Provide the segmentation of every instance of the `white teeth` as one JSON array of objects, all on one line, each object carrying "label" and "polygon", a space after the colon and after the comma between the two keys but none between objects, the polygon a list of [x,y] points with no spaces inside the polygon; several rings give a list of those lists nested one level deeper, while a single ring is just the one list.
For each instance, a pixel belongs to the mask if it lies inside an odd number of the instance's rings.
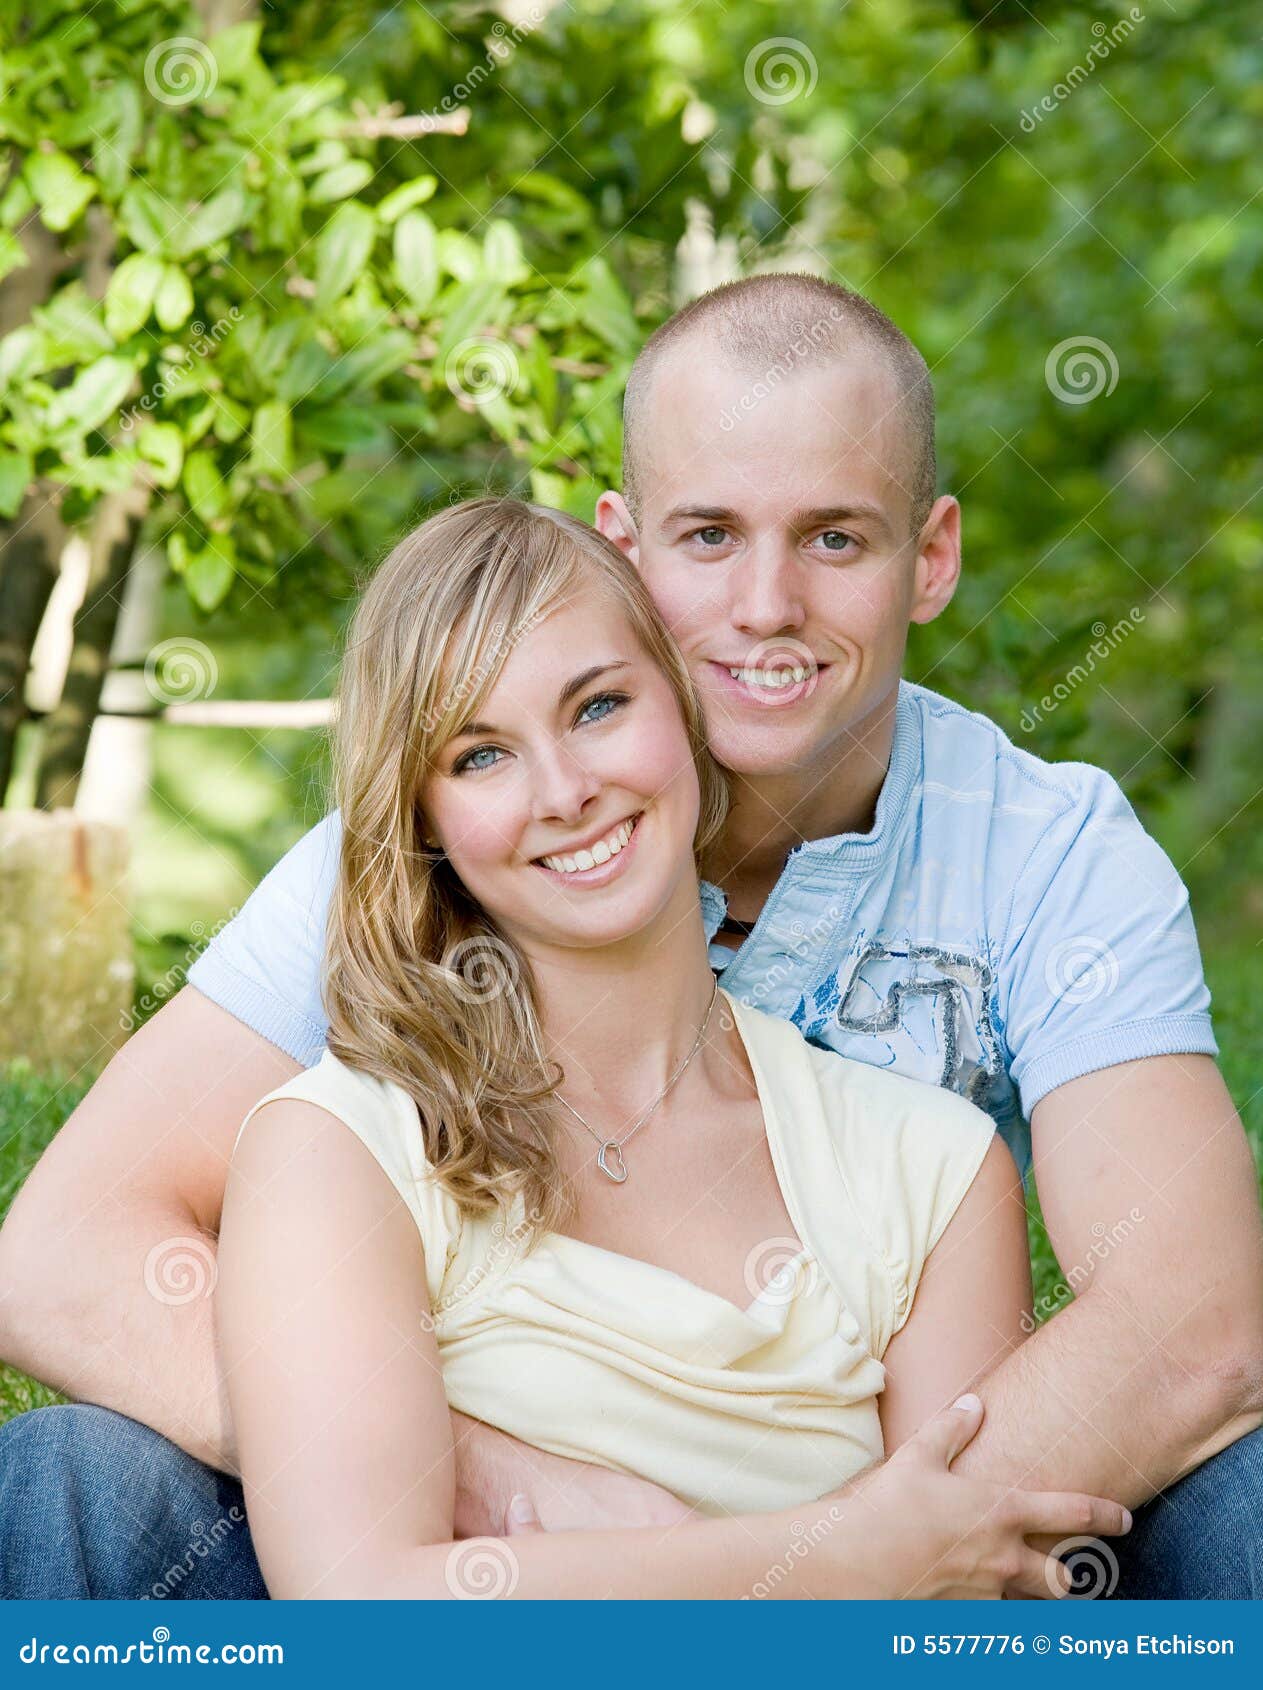
[{"label": "white teeth", "polygon": [[808,669],[800,664],[779,669],[748,668],[730,667],[730,675],[751,688],[778,689],[802,682],[808,674]]},{"label": "white teeth", "polygon": [[598,842],[591,847],[577,852],[572,856],[546,856],[541,859],[545,866],[557,872],[568,873],[581,872],[603,864],[619,853],[625,846],[635,825],[634,821],[626,821],[606,840]]}]

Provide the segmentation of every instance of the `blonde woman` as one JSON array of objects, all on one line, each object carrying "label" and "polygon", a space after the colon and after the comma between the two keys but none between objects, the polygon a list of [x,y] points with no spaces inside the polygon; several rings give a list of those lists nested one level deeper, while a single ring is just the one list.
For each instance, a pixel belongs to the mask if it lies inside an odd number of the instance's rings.
[{"label": "blonde woman", "polygon": [[[395,549],[371,582],[354,619],[343,669],[335,771],[344,838],[326,964],[329,1047],[319,1063],[254,1106],[235,1144],[220,1232],[216,1312],[254,1549],[272,1597],[1052,1595],[1065,1588],[1062,1572],[1028,1537],[1127,1530],[1126,1510],[1097,1498],[1002,1491],[948,1471],[981,1419],[976,1397],[945,1407],[1020,1338],[1028,1275],[1022,1203],[1012,1163],[986,1116],[958,1097],[809,1046],[794,1027],[723,994],[709,968],[698,895],[698,855],[724,818],[726,794],[686,671],[636,572],[613,546],[575,519],[510,500],[480,499],[435,515]],[[692,1508],[680,1525],[454,1542],[453,1410],[493,1425],[529,1445],[653,1480]]]}]

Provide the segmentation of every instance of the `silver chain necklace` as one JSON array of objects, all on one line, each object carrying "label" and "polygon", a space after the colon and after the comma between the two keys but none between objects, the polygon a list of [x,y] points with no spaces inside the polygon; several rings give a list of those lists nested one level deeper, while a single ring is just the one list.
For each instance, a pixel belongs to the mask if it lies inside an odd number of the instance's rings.
[{"label": "silver chain necklace", "polygon": [[716,976],[710,1001],[693,1047],[659,1094],[630,1127],[618,1138],[605,1138],[592,1127],[578,1110],[558,1092],[554,1094],[561,1103],[585,1128],[600,1147],[597,1162],[599,1168],[612,1182],[623,1183],[628,1179],[628,1171],[623,1154],[623,1147],[656,1111],[699,1051],[718,994],[719,982]]}]

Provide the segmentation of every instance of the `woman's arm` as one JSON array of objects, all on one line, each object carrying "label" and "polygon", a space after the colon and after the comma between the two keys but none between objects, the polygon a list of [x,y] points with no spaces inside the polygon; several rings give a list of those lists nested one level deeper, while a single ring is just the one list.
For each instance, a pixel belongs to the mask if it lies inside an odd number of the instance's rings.
[{"label": "woman's arm", "polygon": [[907,1321],[888,1346],[883,1358],[888,1380],[879,1403],[887,1456],[944,1406],[985,1377],[1024,1337],[1023,1316],[1029,1314],[1031,1299],[1029,1252],[1022,1187],[1012,1157],[998,1135],[992,1142],[978,1172],[926,1264]]},{"label": "woman's arm", "polygon": [[429,1311],[422,1245],[409,1210],[371,1154],[340,1121],[315,1106],[284,1098],[262,1108],[234,1152],[221,1224],[216,1316],[237,1437],[251,1534],[265,1581],[273,1598],[440,1598],[473,1593],[539,1597],[797,1597],[996,1594],[1013,1584],[1037,1595],[1047,1572],[1042,1558],[1025,1549],[1022,1534],[1034,1528],[1120,1530],[1123,1516],[1112,1504],[1015,1492],[954,1477],[946,1466],[977,1428],[982,1408],[949,1411],[850,1498],[834,1497],[779,1513],[613,1532],[580,1532],[452,1542],[453,1462],[450,1422]]}]

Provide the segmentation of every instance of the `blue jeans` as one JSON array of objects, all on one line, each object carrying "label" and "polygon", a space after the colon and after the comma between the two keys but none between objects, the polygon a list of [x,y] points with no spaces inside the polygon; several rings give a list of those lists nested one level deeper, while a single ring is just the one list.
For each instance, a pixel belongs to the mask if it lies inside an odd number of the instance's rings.
[{"label": "blue jeans", "polygon": [[[77,1404],[31,1410],[0,1427],[0,1599],[267,1599],[268,1594],[252,1547],[240,1484],[199,1462],[154,1431],[109,1409]],[[1138,1511],[1129,1537],[1109,1542],[1120,1568],[1114,1598],[1263,1599],[1263,1428],[1238,1441]]]}]

